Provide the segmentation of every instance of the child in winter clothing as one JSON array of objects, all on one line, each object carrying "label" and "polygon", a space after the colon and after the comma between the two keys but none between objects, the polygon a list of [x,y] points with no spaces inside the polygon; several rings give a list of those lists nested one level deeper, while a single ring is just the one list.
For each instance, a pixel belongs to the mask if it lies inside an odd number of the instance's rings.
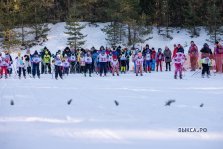
[{"label": "child in winter clothing", "polygon": [[182,78],[183,65],[186,59],[186,58],[185,54],[181,52],[177,52],[173,58],[175,66],[175,71],[174,78],[177,79],[177,75],[179,71],[179,76],[181,80]]},{"label": "child in winter clothing", "polygon": [[85,78],[86,76],[87,71],[89,71],[89,77],[91,77],[91,75],[92,71],[91,73],[92,69],[91,66],[92,68],[92,59],[91,54],[92,53],[88,52],[85,57],[85,65],[86,63],[85,68],[84,74],[85,72]]},{"label": "child in winter clothing", "polygon": [[31,60],[32,66],[32,72],[33,78],[35,78],[36,73],[39,79],[40,77],[40,67],[39,69],[40,65],[41,61],[42,61],[40,57],[41,56],[39,56],[37,51],[35,51],[34,55]]},{"label": "child in winter clothing", "polygon": [[85,62],[85,58],[83,54],[81,54],[80,57],[80,73],[83,73],[85,69],[85,64],[86,66]]},{"label": "child in winter clothing", "polygon": [[58,79],[58,74],[62,80],[63,79],[62,74],[63,65],[60,55],[57,55],[54,60],[55,60],[55,79]]},{"label": "child in winter clothing", "polygon": [[151,53],[151,70],[154,71],[155,71],[156,59],[156,52],[154,48],[152,48]]},{"label": "child in winter clothing", "polygon": [[123,51],[122,54],[120,58],[121,69],[121,73],[126,73],[127,61],[127,57],[126,59],[125,54]]},{"label": "child in winter clothing", "polygon": [[113,58],[112,57],[112,53],[110,51],[110,54],[108,54],[107,69],[108,71],[112,72],[111,62]]},{"label": "child in winter clothing", "polygon": [[66,73],[68,76],[69,72],[70,64],[66,55],[65,56],[63,61],[62,62],[63,68],[63,72],[64,76]]},{"label": "child in winter clothing", "polygon": [[210,68],[211,64],[212,52],[207,43],[205,43],[203,47],[200,51],[202,53],[201,56],[202,72],[202,77],[204,78],[206,72],[208,79],[210,75]]},{"label": "child in winter clothing", "polygon": [[72,53],[71,58],[70,56],[68,60],[70,64],[70,73],[76,73],[76,57],[74,53]]},{"label": "child in winter clothing", "polygon": [[48,51],[45,51],[45,53],[43,57],[44,66],[45,72],[45,74],[47,74],[47,70],[48,68],[48,73],[51,73],[51,56]]},{"label": "child in winter clothing", "polygon": [[100,75],[101,77],[103,72],[104,74],[104,76],[106,76],[107,70],[107,65],[106,67],[107,63],[107,55],[104,50],[99,54],[100,71]]},{"label": "child in winter clothing", "polygon": [[134,73],[136,73],[136,61],[138,58],[138,54],[136,50],[134,54],[132,57],[132,61],[134,64]]},{"label": "child in winter clothing", "polygon": [[26,55],[28,54],[24,55],[25,65],[25,69],[26,67],[27,74],[31,74],[31,66],[30,55]]},{"label": "child in winter clothing", "polygon": [[127,60],[126,61],[126,71],[129,71],[129,64],[130,58],[132,54],[131,50],[126,48],[124,49],[125,51],[125,55]]},{"label": "child in winter clothing", "polygon": [[117,74],[118,77],[119,75],[119,62],[117,58],[117,56],[114,56],[112,61],[111,62],[112,71],[112,75],[115,76],[115,71]]},{"label": "child in winter clothing", "polygon": [[164,57],[166,65],[166,71],[169,71],[167,70],[171,71],[171,64],[170,63],[172,62],[171,55],[172,57],[172,53],[170,49],[166,46],[164,52]]},{"label": "child in winter clothing", "polygon": [[5,58],[4,57],[0,57],[0,80],[3,76],[3,72],[5,74],[5,78],[7,78],[8,73],[8,69],[7,69],[9,65],[9,64]]},{"label": "child in winter clothing", "polygon": [[136,76],[138,76],[139,71],[140,73],[141,77],[143,74],[142,75],[143,68],[143,64],[144,60],[142,54],[143,53],[138,53],[138,56],[135,62],[136,62]]},{"label": "child in winter clothing", "polygon": [[145,70],[147,74],[148,70],[150,74],[151,72],[151,51],[149,50],[148,49],[145,55],[145,57],[146,69]]},{"label": "child in winter clothing", "polygon": [[21,74],[23,73],[24,78],[26,78],[26,71],[25,66],[25,62],[23,57],[21,57],[20,53],[19,53],[17,58],[15,59],[17,60],[16,65],[17,66],[19,79],[21,79]]},{"label": "child in winter clothing", "polygon": [[162,61],[164,61],[164,53],[163,55],[162,50],[163,49],[159,48],[157,53],[156,56],[156,70],[158,73],[158,68],[160,65],[160,70],[162,73]]}]

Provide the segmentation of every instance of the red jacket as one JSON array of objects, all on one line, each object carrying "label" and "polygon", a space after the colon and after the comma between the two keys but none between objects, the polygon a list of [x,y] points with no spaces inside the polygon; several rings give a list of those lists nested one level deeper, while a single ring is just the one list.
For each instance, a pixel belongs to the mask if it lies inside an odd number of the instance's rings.
[{"label": "red jacket", "polygon": [[178,52],[178,47],[176,47],[175,49],[174,47],[172,59],[173,58],[175,57],[177,52]]}]

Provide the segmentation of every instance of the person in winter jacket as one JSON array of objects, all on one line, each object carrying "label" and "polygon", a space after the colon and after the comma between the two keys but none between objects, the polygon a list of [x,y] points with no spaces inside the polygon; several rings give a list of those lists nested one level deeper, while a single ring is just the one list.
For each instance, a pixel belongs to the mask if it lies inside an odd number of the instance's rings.
[{"label": "person in winter jacket", "polygon": [[85,61],[85,57],[83,53],[81,54],[80,55],[80,73],[84,73],[86,64]]},{"label": "person in winter jacket", "polygon": [[155,71],[156,61],[156,52],[154,48],[152,48],[151,53],[151,70],[154,71]]},{"label": "person in winter jacket", "polygon": [[104,74],[105,77],[107,73],[107,65],[106,67],[107,63],[107,55],[104,50],[99,54],[100,71],[100,75],[101,77],[103,72]]},{"label": "person in winter jacket", "polygon": [[136,64],[136,75],[137,77],[139,72],[142,77],[143,73],[143,65],[144,59],[141,52],[137,54],[139,55],[138,56],[135,62]]},{"label": "person in winter jacket", "polygon": [[55,64],[55,78],[57,81],[58,78],[58,74],[62,80],[63,79],[62,74],[63,66],[62,59],[60,55],[56,55],[55,60],[54,58]]},{"label": "person in winter jacket", "polygon": [[21,79],[21,74],[23,73],[24,78],[26,78],[26,72],[25,65],[25,61],[23,57],[22,57],[20,53],[18,53],[18,56],[16,58],[16,67],[17,65],[19,79]]},{"label": "person in winter jacket", "polygon": [[120,58],[121,69],[121,73],[126,73],[127,61],[127,59],[125,55],[125,52],[123,51]]},{"label": "person in winter jacket", "polygon": [[63,52],[62,54],[63,58],[66,54],[68,58],[70,57],[72,53],[69,47],[66,47]]},{"label": "person in winter jacket", "polygon": [[133,56],[132,57],[132,61],[134,65],[134,73],[136,73],[136,61],[138,58],[138,53],[135,49]]},{"label": "person in winter jacket", "polygon": [[181,52],[177,52],[175,56],[173,58],[174,63],[175,67],[174,79],[177,79],[177,75],[179,72],[179,76],[181,80],[182,78],[183,65],[186,59],[186,58],[185,54]]},{"label": "person in winter jacket", "polygon": [[34,79],[37,73],[38,78],[40,78],[40,67],[39,69],[40,65],[41,61],[42,61],[40,56],[39,55],[37,51],[35,51],[33,55],[31,60],[32,66],[32,74]]},{"label": "person in winter jacket", "polygon": [[177,52],[185,53],[184,52],[184,50],[182,45],[180,44],[178,44],[178,48]]},{"label": "person in winter jacket", "polygon": [[147,52],[144,59],[145,59],[146,67],[145,71],[147,74],[147,72],[151,73],[151,63],[152,65],[151,58],[151,51],[149,50],[147,50]]},{"label": "person in winter jacket", "polygon": [[9,65],[9,64],[5,58],[5,57],[0,56],[0,80],[3,76],[3,72],[5,74],[5,78],[9,77],[7,76],[8,74],[8,69],[7,69]]},{"label": "person in winter jacket", "polygon": [[169,71],[167,70],[171,71],[171,64],[170,64],[172,61],[172,57],[171,59],[172,54],[171,50],[166,46],[163,54],[164,54],[164,57],[166,65],[166,71]]},{"label": "person in winter jacket", "polygon": [[93,70],[94,71],[95,71],[97,75],[99,72],[99,62],[98,58],[99,54],[99,51],[94,51],[92,55],[93,65],[94,65]]},{"label": "person in winter jacket", "polygon": [[68,60],[70,64],[70,73],[76,73],[76,57],[75,53],[72,53],[70,57],[69,56]]},{"label": "person in winter jacket", "polygon": [[9,64],[13,64],[13,61],[11,56],[9,50],[5,50],[5,58],[11,63]]},{"label": "person in winter jacket", "polygon": [[27,74],[31,74],[32,73],[31,68],[31,58],[30,51],[29,48],[26,52],[25,56],[24,54],[25,66]]},{"label": "person in winter jacket", "polygon": [[195,41],[191,41],[191,45],[188,52],[190,57],[191,71],[195,71],[197,67],[198,63],[198,58],[199,54],[198,53],[198,49],[195,43],[193,42]]},{"label": "person in winter jacket", "polygon": [[143,69],[146,73],[148,70],[147,71],[148,68],[145,57],[146,57],[146,54],[149,54],[147,53],[152,51],[149,49],[149,45],[147,43],[146,45],[143,49],[142,56],[144,57],[143,68]]},{"label": "person in winter jacket", "polygon": [[178,48],[176,44],[174,44],[174,48],[172,58],[172,60],[174,56],[175,58],[177,51],[178,53]]},{"label": "person in winter jacket", "polygon": [[51,56],[48,52],[47,50],[46,50],[43,57],[43,61],[45,74],[47,74],[47,69],[49,74],[51,73]]},{"label": "person in winter jacket", "polygon": [[116,56],[114,56],[111,62],[110,61],[111,64],[112,70],[112,74],[114,77],[116,72],[117,76],[119,76],[119,64],[118,60]]},{"label": "person in winter jacket", "polygon": [[111,72],[112,72],[111,62],[112,60],[112,54],[111,51],[108,55],[107,64],[107,70]]},{"label": "person in winter jacket", "polygon": [[91,77],[91,72],[92,74],[91,70],[92,71],[91,67],[92,65],[92,59],[90,51],[89,53],[88,51],[85,57],[85,67],[84,74],[86,78],[86,74],[88,70],[89,72],[89,77]]},{"label": "person in winter jacket", "polygon": [[207,43],[206,43],[202,46],[204,47],[200,50],[201,54],[202,71],[202,77],[206,76],[205,75],[206,72],[208,78],[210,75],[210,69],[212,56],[212,52]]},{"label": "person in winter jacket", "polygon": [[223,46],[217,41],[216,41],[214,50],[214,54],[216,65],[216,72],[219,73],[223,73]]},{"label": "person in winter jacket", "polygon": [[156,56],[156,70],[158,73],[158,69],[160,66],[160,70],[162,73],[162,63],[164,60],[164,53],[163,55],[162,50],[163,49],[159,48],[157,53]]},{"label": "person in winter jacket", "polygon": [[62,61],[63,70],[62,68],[63,72],[64,76],[66,73],[68,76],[69,73],[70,65],[67,55],[64,55],[64,59]]}]

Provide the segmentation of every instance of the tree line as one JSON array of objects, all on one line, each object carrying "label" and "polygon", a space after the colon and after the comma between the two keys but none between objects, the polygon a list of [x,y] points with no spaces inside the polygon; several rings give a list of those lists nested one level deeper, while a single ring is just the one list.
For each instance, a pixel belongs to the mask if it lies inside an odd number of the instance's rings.
[{"label": "tree line", "polygon": [[[0,29],[1,33],[0,37],[4,37],[4,44],[7,45],[20,44],[24,45],[28,43],[26,39],[27,34],[34,34],[35,36],[34,40],[46,39],[46,34],[49,29],[47,23],[67,22],[67,28],[72,28],[70,26],[77,26],[77,28],[73,28],[77,32],[80,27],[78,23],[70,23],[73,22],[78,22],[83,21],[93,24],[97,22],[109,22],[111,23],[102,30],[107,34],[107,39],[110,45],[115,46],[116,44],[125,42],[129,45],[133,45],[144,40],[142,36],[151,32],[151,26],[156,26],[158,29],[158,33],[171,39],[171,27],[179,27],[186,28],[191,33],[191,37],[199,36],[199,26],[204,26],[210,34],[210,40],[213,41],[218,40],[223,33],[222,25],[223,19],[223,0],[143,0],[40,0],[36,1],[30,0],[0,0]],[[23,29],[30,26],[31,30],[30,33]],[[15,33],[15,27],[20,29],[19,33]],[[69,30],[68,33],[72,33]],[[76,35],[73,32],[72,35]]]}]

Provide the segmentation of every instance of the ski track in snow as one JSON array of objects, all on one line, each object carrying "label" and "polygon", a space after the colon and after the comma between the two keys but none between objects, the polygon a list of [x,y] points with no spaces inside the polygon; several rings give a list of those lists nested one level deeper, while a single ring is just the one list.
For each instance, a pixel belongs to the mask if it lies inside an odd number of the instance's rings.
[{"label": "ski track in snow", "polygon": [[[128,148],[132,149],[149,147],[156,148],[208,148],[221,149],[223,145],[223,112],[222,107],[223,87],[221,75],[212,76],[210,79],[196,77],[191,77],[192,73],[187,72],[184,80],[173,80],[173,72],[157,72],[150,74],[146,74],[142,77],[136,77],[131,73],[125,74],[118,77],[113,77],[110,75],[106,77],[100,77],[94,74],[92,78],[85,77],[80,74],[71,75],[62,80],[57,81],[51,78],[51,75],[42,75],[40,79],[35,79],[29,78],[20,80],[12,78],[5,80],[1,79],[0,102],[0,142],[1,148],[6,149],[16,148],[21,149],[36,148],[71,148],[74,146],[78,148]],[[178,127],[207,128],[209,132],[191,133],[178,133]],[[177,100],[170,107],[164,106],[166,101],[170,99]],[[16,105],[10,106],[10,100],[14,100]],[[71,105],[67,105],[68,99],[73,99]],[[119,106],[115,106],[114,100],[119,101]],[[199,107],[200,103],[204,103],[204,108]]]}]

